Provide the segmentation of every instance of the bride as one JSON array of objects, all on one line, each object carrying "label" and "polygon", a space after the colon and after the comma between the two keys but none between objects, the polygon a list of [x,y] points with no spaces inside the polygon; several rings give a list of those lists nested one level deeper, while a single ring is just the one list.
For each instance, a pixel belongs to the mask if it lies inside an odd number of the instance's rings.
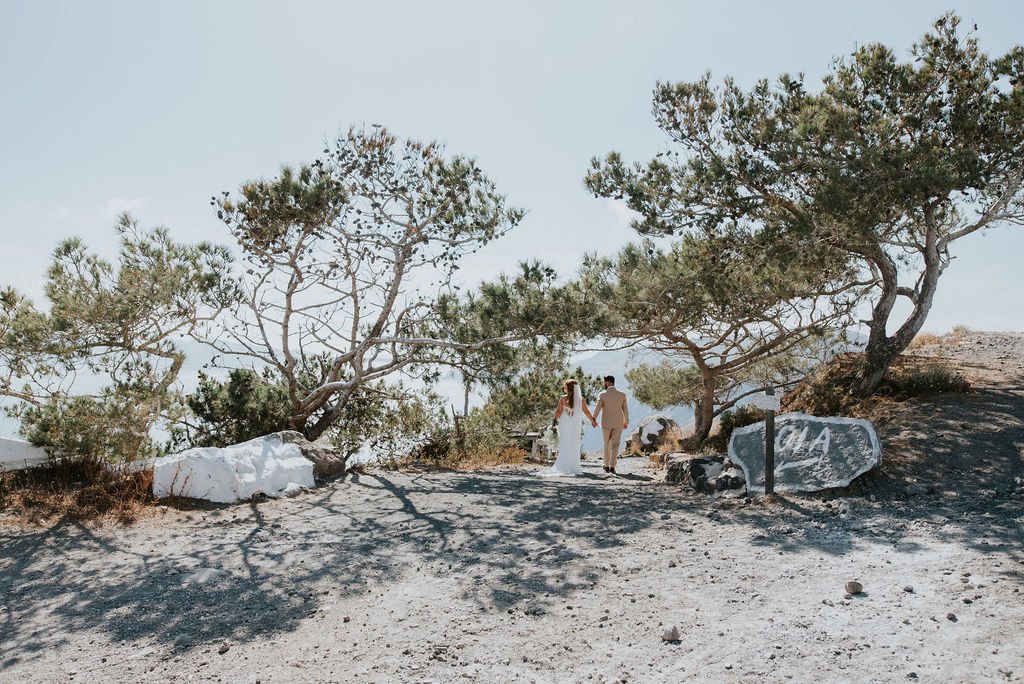
[{"label": "bride", "polygon": [[575,379],[570,379],[565,382],[564,393],[560,398],[554,416],[558,426],[558,456],[552,467],[540,472],[541,476],[571,476],[584,474],[580,465],[581,451],[582,422],[584,414],[592,425],[597,425],[588,406],[582,398],[579,386]]}]

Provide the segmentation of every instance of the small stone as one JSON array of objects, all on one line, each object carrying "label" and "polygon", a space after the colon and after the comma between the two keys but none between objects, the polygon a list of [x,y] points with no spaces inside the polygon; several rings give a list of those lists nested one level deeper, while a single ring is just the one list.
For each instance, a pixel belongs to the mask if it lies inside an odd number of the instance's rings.
[{"label": "small stone", "polygon": [[903,587],[903,591],[907,593],[914,593],[914,589],[912,585],[907,585]]},{"label": "small stone", "polygon": [[677,626],[673,625],[672,627],[664,631],[661,637],[663,641],[668,642],[677,642],[681,640],[680,632]]},{"label": "small stone", "polygon": [[230,645],[226,643],[223,643],[218,649],[218,653],[222,655],[226,653],[230,650]]},{"label": "small stone", "polygon": [[951,612],[946,614],[946,619],[952,622],[956,622],[957,620],[957,616],[953,613]]},{"label": "small stone", "polygon": [[675,561],[670,561],[668,565],[669,568],[673,568],[677,567],[677,565]]},{"label": "small stone", "polygon": [[349,623],[351,619],[350,616],[344,616],[343,619],[343,623]]},{"label": "small stone", "polygon": [[183,585],[198,585],[215,583],[227,577],[229,573],[220,569],[204,567],[198,569],[187,576],[183,581]]},{"label": "small stone", "polygon": [[845,584],[845,589],[847,593],[852,595],[859,594],[863,592],[863,586],[860,582],[854,581],[850,581]]}]

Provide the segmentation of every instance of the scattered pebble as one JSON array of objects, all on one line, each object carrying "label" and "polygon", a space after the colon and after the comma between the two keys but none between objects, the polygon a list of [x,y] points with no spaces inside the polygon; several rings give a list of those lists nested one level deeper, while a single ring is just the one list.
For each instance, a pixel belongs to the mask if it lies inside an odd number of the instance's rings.
[{"label": "scattered pebble", "polygon": [[848,581],[845,585],[846,593],[852,595],[859,594],[863,592],[863,586],[860,582],[854,581]]},{"label": "scattered pebble", "polygon": [[195,584],[199,585],[213,583],[225,578],[229,575],[226,571],[219,569],[204,567],[196,570],[183,579],[183,585],[190,585]]},{"label": "scattered pebble", "polygon": [[673,625],[672,627],[664,631],[661,637],[663,641],[668,642],[677,642],[681,640],[680,632],[677,626]]}]

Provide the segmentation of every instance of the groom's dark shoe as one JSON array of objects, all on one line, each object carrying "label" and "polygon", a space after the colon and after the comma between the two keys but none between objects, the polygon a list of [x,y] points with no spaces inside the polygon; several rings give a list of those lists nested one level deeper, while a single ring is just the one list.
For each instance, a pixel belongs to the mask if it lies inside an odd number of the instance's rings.
[{"label": "groom's dark shoe", "polygon": [[616,474],[615,468],[609,468],[609,472],[612,474]]},{"label": "groom's dark shoe", "polygon": [[610,470],[611,469],[607,466],[603,466],[604,472],[608,473]]}]

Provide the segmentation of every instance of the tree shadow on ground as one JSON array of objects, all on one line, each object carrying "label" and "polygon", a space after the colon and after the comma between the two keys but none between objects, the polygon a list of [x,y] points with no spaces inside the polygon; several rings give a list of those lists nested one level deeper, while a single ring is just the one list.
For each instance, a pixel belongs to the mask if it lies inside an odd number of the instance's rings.
[{"label": "tree shadow on ground", "polygon": [[[669,502],[663,494],[643,493],[639,487],[605,486],[602,478],[554,479],[508,474],[379,474],[361,475],[291,500],[177,513],[168,523],[156,518],[125,529],[91,528],[65,519],[43,530],[0,532],[0,669],[31,660],[81,631],[101,632],[112,642],[186,650],[216,640],[244,641],[291,632],[303,621],[316,615],[332,595],[373,592],[411,572],[430,572],[440,576],[488,576],[485,586],[470,584],[464,597],[487,610],[528,603],[532,606],[594,586],[595,567],[575,560],[628,543],[628,536],[648,526]],[[184,580],[199,567],[223,570],[226,575],[206,582],[187,584]]]},{"label": "tree shadow on ground", "polygon": [[[751,541],[754,545],[795,553],[808,548],[831,554],[849,554],[864,545],[888,545],[900,552],[912,553],[921,547],[918,540],[926,528],[929,539],[958,544],[980,553],[1003,553],[1011,560],[993,568],[993,572],[1020,584],[1024,578],[1024,534],[1021,503],[1007,498],[1013,491],[1016,477],[1024,477],[1024,390],[1021,382],[1013,381],[995,385],[989,382],[968,393],[956,393],[892,403],[876,426],[883,445],[883,467],[860,477],[848,488],[813,494],[788,495],[773,504],[722,505],[721,519],[761,528]],[[921,496],[910,496],[905,489],[910,482],[932,485],[936,492]],[[848,513],[840,515],[844,498],[851,507]]]},{"label": "tree shadow on ground", "polygon": [[[919,550],[921,527],[927,526],[929,536],[1012,561],[993,571],[1021,583],[1024,554],[1019,508],[1002,499],[986,502],[942,496],[908,499],[904,494],[872,503],[863,497],[846,518],[839,515],[838,494],[784,497],[774,502],[712,501],[668,485],[648,485],[645,474],[630,478],[541,478],[521,471],[462,473],[364,473],[294,499],[178,512],[125,528],[92,528],[65,519],[43,530],[0,531],[0,670],[38,658],[44,651],[67,643],[79,632],[101,635],[111,642],[184,651],[218,640],[247,641],[286,635],[330,606],[333,598],[388,590],[412,573],[427,573],[441,581],[457,578],[460,595],[452,598],[476,603],[480,610],[543,610],[560,599],[593,589],[607,570],[604,559],[631,545],[631,537],[657,523],[667,544],[693,545],[698,520],[708,543],[794,553],[852,554],[871,545],[887,545],[900,554]],[[226,577],[187,586],[183,580],[197,568],[221,569]],[[1004,450],[1005,468],[1020,465]]]}]

